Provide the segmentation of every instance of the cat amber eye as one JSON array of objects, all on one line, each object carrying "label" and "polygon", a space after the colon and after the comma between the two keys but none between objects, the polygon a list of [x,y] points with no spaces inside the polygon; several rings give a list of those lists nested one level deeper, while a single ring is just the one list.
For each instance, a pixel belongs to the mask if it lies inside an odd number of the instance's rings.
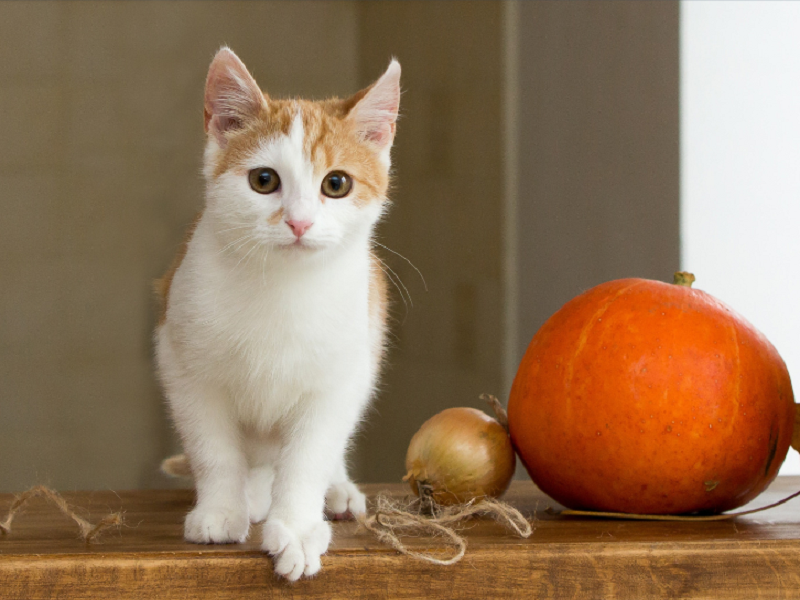
[{"label": "cat amber eye", "polygon": [[322,182],[321,190],[324,195],[333,198],[340,198],[346,196],[352,188],[352,178],[343,171],[333,171],[326,175]]},{"label": "cat amber eye", "polygon": [[261,194],[269,194],[274,192],[280,187],[280,178],[274,169],[262,167],[254,169],[249,172],[249,182],[252,189]]}]

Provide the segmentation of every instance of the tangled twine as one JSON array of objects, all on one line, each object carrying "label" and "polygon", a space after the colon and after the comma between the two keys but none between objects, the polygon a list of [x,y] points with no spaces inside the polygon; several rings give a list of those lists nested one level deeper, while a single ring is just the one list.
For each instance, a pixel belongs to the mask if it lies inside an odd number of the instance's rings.
[{"label": "tangled twine", "polygon": [[[438,565],[451,565],[461,560],[466,552],[467,540],[456,532],[455,527],[464,520],[477,515],[483,515],[491,517],[522,538],[528,538],[533,532],[532,526],[518,510],[507,503],[490,498],[484,498],[466,503],[447,507],[438,507],[428,516],[421,511],[419,501],[405,502],[394,500],[384,495],[379,495],[375,501],[375,513],[358,517],[358,522],[377,537],[382,542],[392,547],[402,554]],[[422,552],[412,550],[400,541],[402,536],[420,537],[425,535],[434,538],[446,547],[452,548],[452,555],[441,559],[442,551]]]},{"label": "tangled twine", "polygon": [[4,535],[10,533],[12,521],[17,514],[21,513],[26,504],[32,499],[39,496],[45,497],[57,506],[61,512],[75,521],[79,528],[83,539],[87,542],[91,542],[96,539],[100,532],[109,527],[122,525],[123,520],[122,515],[118,513],[112,513],[105,517],[96,524],[90,523],[71,510],[64,498],[55,491],[40,485],[31,488],[16,497],[10,508],[5,520],[0,525],[0,530]]}]

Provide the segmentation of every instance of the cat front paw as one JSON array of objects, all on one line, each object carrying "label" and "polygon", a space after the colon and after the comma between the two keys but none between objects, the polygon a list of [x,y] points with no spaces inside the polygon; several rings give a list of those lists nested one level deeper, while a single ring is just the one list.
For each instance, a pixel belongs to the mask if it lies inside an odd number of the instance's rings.
[{"label": "cat front paw", "polygon": [[316,522],[306,527],[291,527],[279,519],[268,519],[264,525],[263,534],[263,550],[272,555],[275,572],[290,581],[297,581],[301,575],[311,576],[317,573],[321,568],[321,555],[326,552],[331,540],[331,529],[330,524],[322,520]]},{"label": "cat front paw", "polygon": [[366,513],[366,500],[364,494],[360,492],[356,485],[349,481],[345,481],[331,485],[326,494],[326,511],[329,518],[333,520],[350,520],[357,516]]},{"label": "cat front paw", "polygon": [[246,540],[249,529],[249,520],[246,512],[233,510],[226,508],[206,508],[198,506],[188,514],[185,521],[184,536],[187,541],[195,543],[241,543]]}]

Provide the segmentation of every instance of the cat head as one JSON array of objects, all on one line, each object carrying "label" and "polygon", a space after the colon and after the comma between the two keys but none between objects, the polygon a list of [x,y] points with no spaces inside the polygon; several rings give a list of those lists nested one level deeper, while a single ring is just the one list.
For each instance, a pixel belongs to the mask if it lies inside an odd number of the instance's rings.
[{"label": "cat head", "polygon": [[318,101],[274,99],[262,92],[239,58],[229,48],[222,48],[212,60],[206,83],[204,108],[207,139],[204,163],[207,192],[206,212],[210,214],[217,234],[229,252],[242,252],[257,249],[292,256],[299,256],[345,246],[355,241],[368,239],[387,203],[386,196],[389,178],[390,156],[399,104],[400,64],[393,60],[384,74],[372,85],[349,98]]}]

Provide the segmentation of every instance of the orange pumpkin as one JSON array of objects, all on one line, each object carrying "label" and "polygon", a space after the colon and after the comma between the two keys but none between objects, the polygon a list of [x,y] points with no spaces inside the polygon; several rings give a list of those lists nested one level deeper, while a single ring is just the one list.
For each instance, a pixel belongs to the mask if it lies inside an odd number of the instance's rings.
[{"label": "orange pumpkin", "polygon": [[759,494],[775,477],[789,447],[794,427],[794,399],[787,367],[769,341],[740,315],[708,294],[690,287],[642,279],[623,279],[602,284],[569,301],[544,324],[532,340],[518,370],[509,399],[508,412],[511,440],[534,482],[550,496],[569,508],[652,514],[719,512],[741,506]]}]

